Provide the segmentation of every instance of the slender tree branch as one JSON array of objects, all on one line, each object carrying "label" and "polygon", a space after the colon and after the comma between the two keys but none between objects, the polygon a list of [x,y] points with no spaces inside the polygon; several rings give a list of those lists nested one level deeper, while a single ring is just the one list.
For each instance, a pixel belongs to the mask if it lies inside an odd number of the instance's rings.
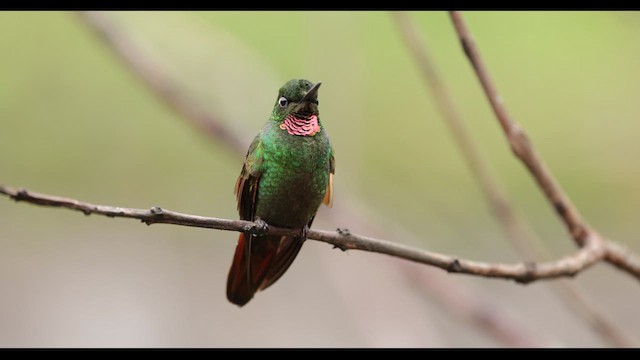
[{"label": "slender tree branch", "polygon": [[493,111],[505,134],[513,152],[527,167],[543,192],[558,214],[562,218],[570,233],[578,245],[582,245],[592,231],[582,219],[581,215],[557,182],[545,163],[537,154],[524,130],[508,114],[503,99],[499,94],[489,74],[472,37],[462,17],[461,13],[453,11],[450,14],[465,53],[471,63],[488,99]]},{"label": "slender tree branch", "polygon": [[[424,81],[434,98],[437,107],[477,181],[491,210],[515,248],[524,258],[531,261],[541,258],[550,258],[550,253],[535,235],[526,221],[520,215],[509,199],[505,190],[477,145],[460,115],[450,94],[441,78],[429,53],[424,39],[407,12],[391,12],[400,34],[417,64]],[[633,347],[635,342],[610,321],[593,305],[568,281],[548,283],[571,310],[590,325],[601,338],[612,346],[621,347]]]},{"label": "slender tree branch", "polygon": [[80,17],[85,23],[92,30],[107,44],[113,49],[113,53],[124,63],[126,68],[160,98],[164,104],[186,119],[192,124],[205,133],[230,147],[237,153],[242,154],[246,152],[246,145],[239,136],[231,131],[216,117],[195,105],[184,93],[175,82],[171,81],[157,63],[148,58],[128,37],[122,33],[119,26],[111,19],[102,12],[85,11],[79,13]]},{"label": "slender tree branch", "polygon": [[[310,229],[308,233],[308,239],[329,243],[343,250],[359,250],[384,254],[427,265],[437,267],[451,273],[460,273],[492,278],[510,279],[524,284],[543,279],[550,279],[562,277],[572,277],[602,259],[604,255],[603,249],[595,237],[586,237],[584,246],[575,253],[552,262],[507,264],[495,263],[488,263],[462,259],[457,257],[413,248],[408,246],[361,235],[351,234],[347,231],[326,231]],[[185,214],[154,207],[147,210],[98,205],[63,197],[48,195],[0,185],[0,192],[17,201],[22,201],[43,206],[67,208],[89,215],[93,214],[106,216],[137,219],[149,225],[159,223],[233,231],[248,231],[259,233],[259,228],[254,222],[205,217]],[[298,235],[300,230],[273,227],[269,227],[266,233],[276,235]]]},{"label": "slender tree branch", "polygon": [[464,51],[472,65],[483,88],[496,117],[504,132],[515,156],[522,161],[536,181],[548,200],[565,224],[574,241],[580,246],[585,246],[588,238],[598,243],[605,253],[605,260],[640,280],[640,258],[616,243],[604,238],[584,221],[581,215],[554,177],[548,167],[537,153],[522,127],[513,120],[508,114],[503,99],[499,94],[482,59],[461,13],[452,10],[450,15]]},{"label": "slender tree branch", "polygon": [[[219,118],[198,107],[188,94],[166,75],[153,58],[148,56],[120,29],[118,25],[103,13],[84,12],[79,15],[86,26],[95,33],[131,73],[151,90],[159,99],[193,125],[208,135],[214,141],[221,142],[229,147],[239,156],[243,156],[246,151],[239,136],[233,134]],[[435,276],[427,272],[416,272],[414,267],[398,266],[399,270],[404,272],[408,278],[417,278],[414,273],[420,273],[420,286],[429,292],[430,296],[446,311],[466,320],[480,328],[507,346],[520,346],[531,347],[545,345],[523,329],[522,325],[517,323],[505,315],[480,302],[476,297],[470,296],[459,287],[451,282],[434,286]],[[363,228],[371,228],[367,223],[351,215],[353,211],[334,206],[333,210],[325,215],[332,219],[349,219],[352,226]],[[455,297],[459,301],[450,301]]]},{"label": "slender tree branch", "polygon": [[507,236],[512,242],[515,248],[528,260],[535,260],[544,251],[538,247],[532,249],[533,245],[538,243],[526,223],[518,213],[509,200],[506,190],[501,185],[470,133],[459,113],[458,109],[440,76],[428,52],[423,38],[408,14],[404,12],[391,12],[392,16],[407,47],[414,59],[419,69],[425,84],[435,99],[435,104],[451,133],[453,138],[460,149],[464,159],[475,177],[482,192],[490,208]]},{"label": "slender tree branch", "polygon": [[606,253],[606,259],[608,262],[621,269],[632,274],[640,280],[640,258],[631,252],[625,245],[619,243],[608,241],[610,242],[605,243]]}]

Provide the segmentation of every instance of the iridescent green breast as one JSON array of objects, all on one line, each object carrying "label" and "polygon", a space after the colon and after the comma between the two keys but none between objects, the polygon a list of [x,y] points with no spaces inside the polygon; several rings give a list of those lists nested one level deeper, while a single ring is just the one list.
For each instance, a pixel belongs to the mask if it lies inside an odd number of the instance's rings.
[{"label": "iridescent green breast", "polygon": [[308,224],[318,210],[326,191],[329,179],[329,164],[331,153],[331,145],[323,128],[313,136],[301,136],[291,135],[279,127],[277,123],[268,121],[261,133],[261,142],[263,154],[263,171],[260,179],[256,204],[256,215],[271,225],[284,227],[301,228]]}]

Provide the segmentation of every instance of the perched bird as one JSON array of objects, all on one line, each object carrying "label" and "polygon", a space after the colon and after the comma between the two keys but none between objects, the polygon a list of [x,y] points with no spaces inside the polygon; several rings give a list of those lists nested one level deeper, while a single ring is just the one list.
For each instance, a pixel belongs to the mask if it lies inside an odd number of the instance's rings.
[{"label": "perched bird", "polygon": [[265,289],[278,280],[289,267],[299,252],[321,203],[331,207],[333,200],[333,177],[335,170],[333,150],[326,132],[319,118],[317,93],[321,83],[314,84],[307,80],[293,79],[284,84],[279,90],[275,105],[269,119],[250,145],[242,170],[235,186],[239,214],[241,219],[257,222],[263,229],[269,226],[300,229],[299,236],[254,235],[248,231],[240,234],[227,282],[227,299],[236,305],[242,306],[249,302],[256,291]]}]

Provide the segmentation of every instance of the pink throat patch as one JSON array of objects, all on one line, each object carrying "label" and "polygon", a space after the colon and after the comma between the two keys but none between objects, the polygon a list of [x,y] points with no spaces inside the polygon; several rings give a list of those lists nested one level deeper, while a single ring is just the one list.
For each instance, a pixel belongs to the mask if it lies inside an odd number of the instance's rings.
[{"label": "pink throat patch", "polygon": [[305,136],[312,136],[316,134],[321,129],[318,123],[318,119],[316,115],[312,115],[308,117],[304,118],[299,118],[292,115],[288,115],[285,119],[279,126],[282,130],[287,130],[288,133],[292,135]]}]

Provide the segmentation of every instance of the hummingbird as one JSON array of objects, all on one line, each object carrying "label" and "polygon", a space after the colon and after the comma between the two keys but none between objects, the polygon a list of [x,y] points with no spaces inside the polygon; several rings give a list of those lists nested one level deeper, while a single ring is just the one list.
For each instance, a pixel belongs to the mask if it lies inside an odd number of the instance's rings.
[{"label": "hummingbird", "polygon": [[299,252],[321,203],[331,207],[333,202],[333,178],[335,171],[334,152],[324,127],[320,120],[318,108],[318,90],[321,84],[302,79],[291,79],[280,88],[271,115],[248,149],[241,172],[235,185],[238,211],[241,219],[257,222],[259,229],[266,230],[268,226],[299,229],[301,234],[294,236],[260,235],[249,232],[240,233],[227,282],[227,298],[231,303],[242,306],[249,302],[257,291],[266,289],[280,278],[289,267]]}]

